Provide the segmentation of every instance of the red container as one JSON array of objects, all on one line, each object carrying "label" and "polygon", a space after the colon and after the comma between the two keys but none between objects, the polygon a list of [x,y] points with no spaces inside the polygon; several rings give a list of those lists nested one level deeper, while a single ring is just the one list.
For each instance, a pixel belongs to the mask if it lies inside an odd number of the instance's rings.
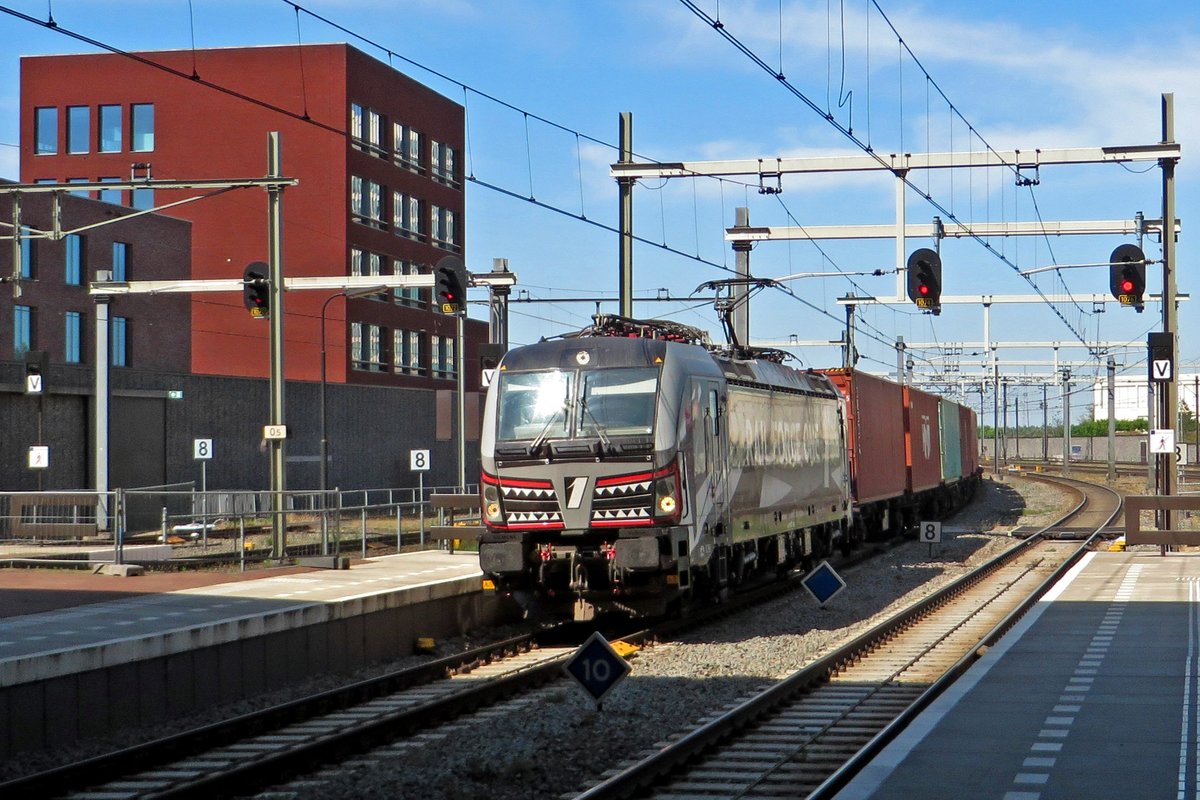
[{"label": "red container", "polygon": [[847,399],[847,421],[849,456],[854,500],[861,504],[903,495],[907,486],[907,469],[902,387],[888,380],[855,370],[832,369],[820,371],[829,377]]},{"label": "red container", "polygon": [[959,408],[960,420],[960,438],[962,449],[961,460],[963,475],[968,476],[974,475],[979,467],[979,454],[977,417],[975,411],[969,407],[960,404]]},{"label": "red container", "polygon": [[908,488],[915,493],[938,487],[941,482],[941,461],[939,425],[939,397],[909,386],[904,386],[904,421],[908,475]]}]

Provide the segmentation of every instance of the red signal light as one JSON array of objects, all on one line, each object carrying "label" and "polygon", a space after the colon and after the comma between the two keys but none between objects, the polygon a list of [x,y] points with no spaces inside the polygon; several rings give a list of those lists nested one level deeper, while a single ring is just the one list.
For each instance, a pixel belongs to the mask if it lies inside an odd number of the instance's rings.
[{"label": "red signal light", "polygon": [[926,284],[921,284],[918,289],[919,294],[922,296],[928,296],[930,293],[930,287]]},{"label": "red signal light", "polygon": [[1121,286],[1122,292],[1128,294],[1133,292],[1134,288],[1134,282],[1127,278],[1122,281]]}]

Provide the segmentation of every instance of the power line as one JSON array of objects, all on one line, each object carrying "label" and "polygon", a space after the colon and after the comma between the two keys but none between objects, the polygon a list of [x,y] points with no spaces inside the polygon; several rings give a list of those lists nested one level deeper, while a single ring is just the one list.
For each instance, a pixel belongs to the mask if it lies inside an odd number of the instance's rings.
[{"label": "power line", "polygon": [[[680,0],[680,2],[750,60],[774,78],[777,82],[836,130],[883,166],[891,171],[910,188],[948,218],[962,226],[973,240],[1020,276],[1020,268],[973,230],[969,224],[959,219],[956,214],[926,192],[922,192],[906,174],[892,169],[870,144],[863,141],[848,128],[836,120],[831,113],[824,111],[812,100],[794,85],[780,72],[775,70],[747,45],[731,33],[723,22],[699,8],[693,0]],[[1025,280],[1080,342],[1086,345],[1087,341],[1045,295],[1039,287],[1027,276],[1021,275]],[[1019,177],[1019,173],[1015,166],[1004,160],[968,123],[968,127],[1003,164]],[[880,13],[895,34],[902,48],[908,49],[902,38],[880,8]],[[949,102],[942,90],[937,87],[940,94]],[[932,80],[927,71],[920,67],[926,76]],[[872,4],[879,10],[878,4],[872,0]]]}]

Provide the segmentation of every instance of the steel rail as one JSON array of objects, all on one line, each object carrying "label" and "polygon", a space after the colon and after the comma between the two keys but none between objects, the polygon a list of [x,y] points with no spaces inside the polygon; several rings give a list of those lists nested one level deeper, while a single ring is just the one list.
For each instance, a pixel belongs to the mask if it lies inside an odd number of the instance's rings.
[{"label": "steel rail", "polygon": [[93,786],[130,774],[132,764],[139,770],[236,741],[325,713],[341,709],[401,690],[431,682],[511,654],[526,651],[535,646],[533,635],[522,635],[429,662],[294,700],[45,771],[0,783],[0,797],[47,797],[86,786]]},{"label": "steel rail", "polygon": [[[861,635],[842,647],[776,684],[745,703],[711,720],[640,761],[622,770],[578,795],[574,800],[611,800],[636,796],[656,781],[715,745],[812,687],[826,682],[831,674],[854,662],[880,642],[984,579],[1041,542],[1045,533],[1083,511],[1088,503],[1085,495],[1078,504],[1060,518],[1019,544]],[[996,625],[948,671],[957,677],[1022,616],[1090,547],[1098,530],[1023,602]],[[944,676],[926,689],[906,711],[872,738],[863,749],[873,756],[954,680]],[[853,757],[826,781],[832,787],[841,786],[869,760],[868,754]]]}]

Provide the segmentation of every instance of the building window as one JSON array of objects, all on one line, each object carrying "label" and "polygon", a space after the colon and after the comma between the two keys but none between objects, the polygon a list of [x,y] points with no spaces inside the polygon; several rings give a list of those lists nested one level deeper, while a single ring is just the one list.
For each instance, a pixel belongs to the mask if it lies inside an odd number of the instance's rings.
[{"label": "building window", "polygon": [[118,105],[100,105],[99,110],[99,152],[121,152],[123,141],[122,107]]},{"label": "building window", "polygon": [[417,331],[393,330],[393,371],[398,374],[408,374],[413,375],[424,374],[421,365],[421,351],[423,343],[423,334]]},{"label": "building window", "polygon": [[[90,183],[89,179],[85,178],[67,178],[67,184],[75,184]],[[72,190],[70,194],[86,198],[91,196],[91,192],[84,190]]]},{"label": "building window", "polygon": [[382,353],[382,330],[379,326],[373,325],[366,325],[366,353],[367,369],[374,371],[383,371],[384,367],[384,363]]},{"label": "building window", "polygon": [[397,234],[419,239],[423,239],[423,227],[422,222],[424,202],[415,197],[399,192],[393,192],[393,226]]},{"label": "building window", "polygon": [[456,169],[457,154],[453,147],[433,140],[431,144],[431,172],[434,179],[440,182],[454,185],[458,184]]},{"label": "building window", "polygon": [[155,147],[155,134],[154,105],[147,103],[142,104],[132,104],[131,109],[131,150],[137,152],[146,152],[153,151]]},{"label": "building window", "polygon": [[[393,294],[396,302],[402,305],[411,306],[422,306],[421,289],[417,287],[394,287]],[[394,264],[394,274],[399,275],[416,276],[421,275],[423,271],[420,266],[413,262],[397,260]]]},{"label": "building window", "polygon": [[383,115],[378,112],[362,106],[356,103],[351,103],[351,126],[350,133],[353,147],[379,157],[386,157],[386,150],[383,142],[386,131],[386,125]]},{"label": "building window", "polygon": [[33,349],[35,344],[34,337],[34,309],[28,306],[20,305],[14,305],[14,356],[18,357]]},{"label": "building window", "polygon": [[[98,199],[105,202],[117,205],[121,205],[123,200],[122,195],[122,190],[116,189],[101,189],[98,194]],[[122,180],[118,177],[102,177],[98,180],[102,183],[116,183]]]},{"label": "building window", "polygon": [[82,341],[82,316],[81,312],[67,311],[65,317],[64,360],[68,363],[76,364],[81,363]]},{"label": "building window", "polygon": [[65,279],[66,285],[80,285],[85,270],[86,250],[84,237],[78,234],[69,234],[65,236],[66,252]]},{"label": "building window", "polygon": [[138,210],[148,210],[154,208],[154,189],[148,188],[137,188],[132,190],[132,198],[131,207]]},{"label": "building window", "polygon": [[[385,256],[353,247],[351,253],[350,275],[355,276],[376,276],[384,274],[384,264],[386,260]],[[386,293],[381,292],[367,296],[371,299],[380,300],[386,299]]]},{"label": "building window", "polygon": [[448,249],[459,250],[457,235],[455,214],[452,210],[432,205],[431,212],[431,237],[438,246]]},{"label": "building window", "polygon": [[351,323],[351,369],[370,371],[384,371],[384,366],[382,347],[382,327],[363,323]]},{"label": "building window", "polygon": [[51,107],[35,108],[35,154],[54,154],[58,152],[58,109]]},{"label": "building window", "polygon": [[20,243],[21,279],[30,280],[35,278],[36,262],[36,253],[35,242],[32,229],[28,227],[22,226]]},{"label": "building window", "polygon": [[399,123],[394,123],[393,130],[394,162],[416,172],[424,172],[421,160],[421,151],[422,135],[410,127]]},{"label": "building window", "polygon": [[386,227],[383,217],[382,199],[384,190],[381,185],[373,181],[356,176],[351,176],[351,208],[353,219],[357,222],[374,227],[381,228]]},{"label": "building window", "polygon": [[71,154],[89,153],[90,135],[90,108],[86,106],[67,106],[67,152]]},{"label": "building window", "polygon": [[116,281],[128,281],[129,254],[129,243],[118,241],[114,241],[112,245],[112,273],[111,280]]},{"label": "building window", "polygon": [[431,339],[431,360],[435,377],[452,377],[456,376],[455,367],[455,339],[451,337],[445,337],[434,334]]},{"label": "building window", "polygon": [[129,353],[128,330],[129,326],[127,318],[117,316],[111,319],[111,326],[110,349],[112,366],[127,367],[130,362]]}]

